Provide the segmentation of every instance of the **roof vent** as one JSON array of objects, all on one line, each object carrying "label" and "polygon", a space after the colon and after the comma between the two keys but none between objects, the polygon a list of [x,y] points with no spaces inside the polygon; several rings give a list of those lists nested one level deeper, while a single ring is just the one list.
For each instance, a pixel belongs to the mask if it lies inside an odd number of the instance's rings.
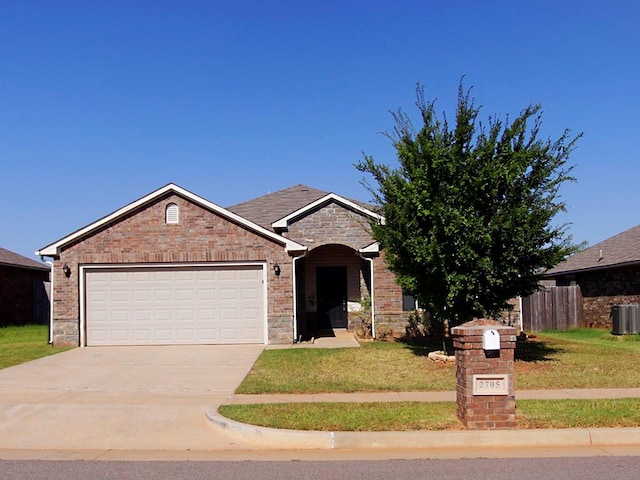
[{"label": "roof vent", "polygon": [[178,205],[174,203],[171,203],[167,205],[166,210],[166,219],[165,219],[167,224],[175,224],[179,223],[179,209]]}]

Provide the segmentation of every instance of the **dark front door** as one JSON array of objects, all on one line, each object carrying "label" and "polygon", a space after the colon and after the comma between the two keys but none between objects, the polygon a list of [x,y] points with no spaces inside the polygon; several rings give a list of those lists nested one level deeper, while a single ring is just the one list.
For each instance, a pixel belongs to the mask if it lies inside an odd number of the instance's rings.
[{"label": "dark front door", "polygon": [[338,328],[347,328],[347,267],[318,267],[316,272],[318,307],[318,327],[321,329]]}]

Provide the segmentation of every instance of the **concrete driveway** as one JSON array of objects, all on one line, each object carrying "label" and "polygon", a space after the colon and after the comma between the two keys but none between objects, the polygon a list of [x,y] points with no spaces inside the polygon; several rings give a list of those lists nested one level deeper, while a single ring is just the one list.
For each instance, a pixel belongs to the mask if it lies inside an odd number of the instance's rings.
[{"label": "concrete driveway", "polygon": [[261,344],[236,346],[99,347],[79,348],[0,371],[0,449],[66,449],[183,450],[209,450],[242,448],[210,425],[205,413],[216,408],[232,395],[264,348]]}]

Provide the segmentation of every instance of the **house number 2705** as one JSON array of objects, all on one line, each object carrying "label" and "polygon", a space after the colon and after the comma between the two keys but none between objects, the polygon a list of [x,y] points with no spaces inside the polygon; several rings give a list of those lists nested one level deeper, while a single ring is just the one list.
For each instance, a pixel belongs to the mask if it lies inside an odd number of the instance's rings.
[{"label": "house number 2705", "polygon": [[473,395],[508,395],[508,375],[473,375]]}]

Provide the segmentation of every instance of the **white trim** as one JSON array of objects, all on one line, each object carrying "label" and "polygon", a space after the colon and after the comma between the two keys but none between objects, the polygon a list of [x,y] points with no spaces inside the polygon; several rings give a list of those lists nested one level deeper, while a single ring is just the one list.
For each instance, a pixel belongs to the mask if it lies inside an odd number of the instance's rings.
[{"label": "white trim", "polygon": [[292,262],[292,267],[293,271],[292,278],[293,282],[292,286],[293,296],[293,342],[295,343],[298,338],[298,311],[297,288],[297,261],[307,256],[308,252],[306,250],[302,255],[293,257]]},{"label": "white trim", "polygon": [[378,254],[380,251],[380,246],[379,242],[375,242],[363,248],[358,251],[358,252],[362,254]]},{"label": "white trim", "polygon": [[373,258],[363,256],[361,253],[360,256],[363,260],[369,261],[370,269],[371,290],[370,294],[371,308],[371,326],[372,338],[374,339],[376,338],[375,333],[375,286],[374,281],[375,277],[374,272],[374,262]]},{"label": "white trim", "polygon": [[49,326],[49,338],[48,343],[53,345],[53,332],[54,310],[54,304],[55,304],[53,296],[54,296],[55,288],[54,289],[55,283],[54,262],[46,261],[45,263],[50,264],[50,293],[49,297],[50,305],[50,313]]},{"label": "white trim", "polygon": [[384,222],[384,220],[382,216],[353,202],[333,193],[329,193],[323,197],[290,214],[283,218],[272,223],[272,227],[278,229],[285,229],[289,226],[290,221],[303,215],[309,211],[314,209],[320,205],[334,201],[360,213],[379,220],[379,221]]},{"label": "white trim", "polygon": [[262,268],[263,274],[262,285],[263,283],[263,317],[264,335],[263,344],[267,346],[269,337],[268,326],[268,307],[267,262],[255,261],[257,262],[220,262],[198,263],[161,263],[99,264],[88,264],[79,266],[79,274],[80,318],[79,322],[80,336],[80,347],[86,347],[86,289],[85,280],[87,271],[99,269],[106,269],[110,270],[119,269],[134,269],[138,268],[143,269],[172,268],[198,268],[207,267],[211,268],[222,267],[235,267],[258,266]]},{"label": "white trim", "polygon": [[180,211],[179,207],[174,201],[165,206],[165,224],[179,224]]},{"label": "white trim", "polygon": [[90,224],[36,252],[37,255],[51,257],[59,255],[61,248],[74,241],[134,210],[146,204],[167,193],[174,193],[182,196],[222,216],[239,224],[244,227],[285,246],[285,251],[305,251],[307,247],[277,234],[219,206],[174,184],[169,184]]},{"label": "white trim", "polygon": [[79,315],[79,343],[80,347],[86,347],[86,295],[85,272],[85,267],[79,265]]}]

